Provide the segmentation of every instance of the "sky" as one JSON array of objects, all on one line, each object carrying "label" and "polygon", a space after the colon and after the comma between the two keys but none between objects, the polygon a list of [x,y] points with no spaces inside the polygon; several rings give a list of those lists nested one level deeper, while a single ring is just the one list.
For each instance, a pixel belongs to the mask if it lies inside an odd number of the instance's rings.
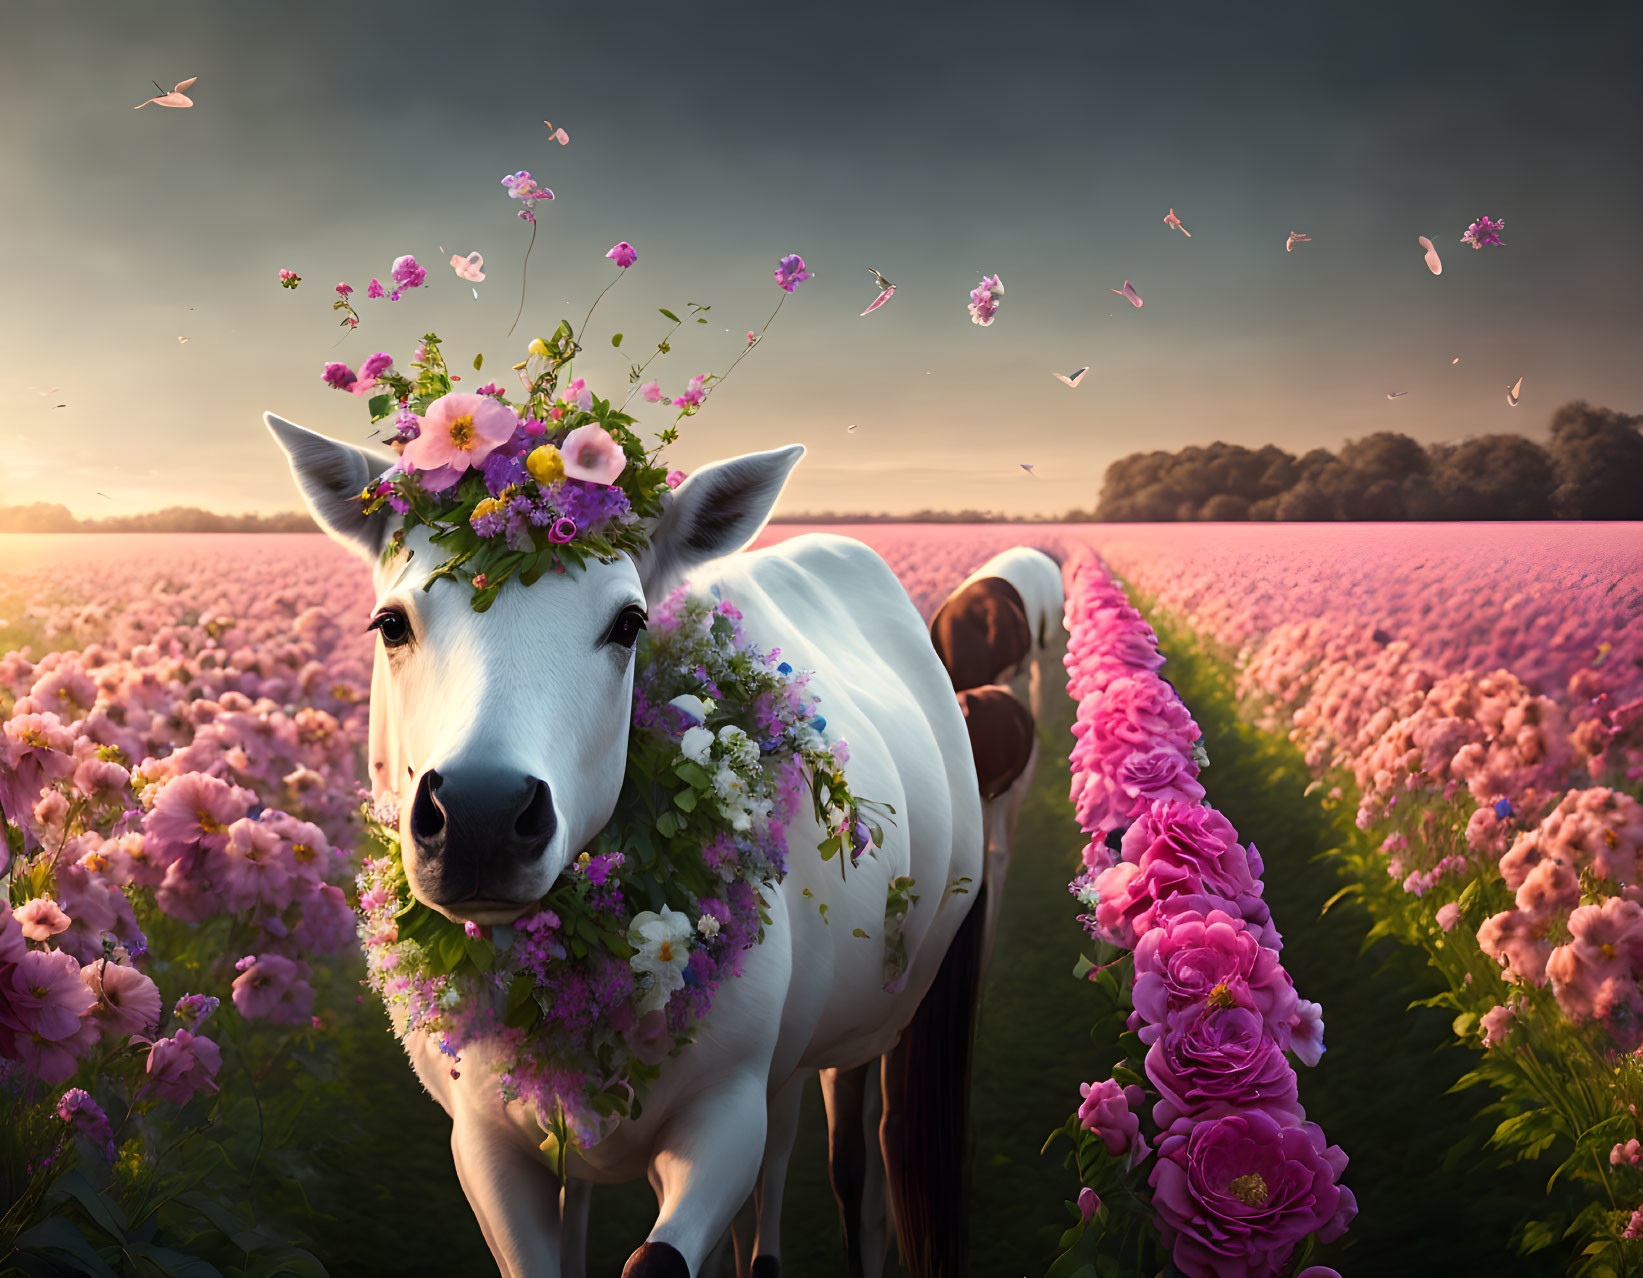
[{"label": "sky", "polygon": [[[783,254],[801,253],[813,273],[668,454],[677,467],[798,441],[810,449],[783,498],[783,512],[983,508],[1024,515],[1094,507],[1105,466],[1131,451],[1224,441],[1302,451],[1390,428],[1430,442],[1504,430],[1543,436],[1552,410],[1572,398],[1643,412],[1643,165],[1643,15],[1637,4],[1012,3],[679,3],[173,2],[0,3],[0,245],[0,504],[58,501],[86,519],[185,503],[233,513],[293,510],[300,504],[261,411],[363,444],[372,430],[363,402],[322,385],[323,363],[388,351],[405,367],[419,335],[437,330],[457,371],[482,351],[488,375],[522,359],[527,341],[581,315],[618,270],[602,255],[623,239],[640,257],[595,311],[578,374],[621,397],[631,353],[648,354],[687,301],[713,308],[646,371],[675,394],[693,373],[725,371],[782,297],[770,274]],[[511,339],[529,230],[499,180],[522,168],[551,188],[529,264],[523,319]],[[364,300],[365,285],[407,252],[428,269],[428,284],[397,302]],[[968,291],[996,272],[1006,291],[994,325],[970,323]],[[1469,250],[1459,236],[1480,214],[1506,220],[1505,247]],[[338,280],[353,284],[362,325],[346,337],[330,307]],[[190,75],[195,108],[131,108]],[[447,261],[474,249],[486,259],[477,301]],[[867,317],[872,266],[899,290]],[[1424,267],[1420,234],[1439,247],[1442,277]],[[1112,293],[1128,280],[1146,301],[1139,310]],[[646,435],[672,416],[645,405]],[[303,276],[297,291],[277,287],[282,267]],[[1504,388],[1521,376],[1522,404],[1507,406]],[[1088,364],[1076,390],[1054,379]],[[1162,223],[1173,206],[1192,238]],[[1285,253],[1290,230],[1313,238]]]}]

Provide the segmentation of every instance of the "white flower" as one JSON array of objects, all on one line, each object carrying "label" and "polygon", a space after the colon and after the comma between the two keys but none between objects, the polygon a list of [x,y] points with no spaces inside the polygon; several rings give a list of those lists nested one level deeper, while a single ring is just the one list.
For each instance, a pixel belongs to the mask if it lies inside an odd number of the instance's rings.
[{"label": "white flower", "polygon": [[686,757],[702,764],[708,764],[711,747],[715,739],[712,731],[699,725],[689,727],[680,740],[680,749]]},{"label": "white flower", "polygon": [[719,728],[718,740],[724,757],[739,769],[745,770],[755,768],[759,759],[759,751],[757,746],[740,727],[732,724]]},{"label": "white flower", "polygon": [[732,806],[738,806],[749,794],[748,782],[727,762],[721,762],[713,778],[713,783],[716,794]]},{"label": "white flower", "polygon": [[627,938],[637,951],[629,963],[635,972],[652,978],[651,983],[635,1007],[640,1016],[665,1008],[673,992],[684,986],[683,971],[688,961],[692,927],[687,915],[664,906],[661,912],[644,911],[635,916],[630,925]]},{"label": "white flower", "polygon": [[719,920],[711,914],[704,913],[697,921],[697,930],[703,937],[710,938],[718,934],[721,928]]},{"label": "white flower", "polygon": [[1095,908],[1099,902],[1099,896],[1093,885],[1086,884],[1075,893],[1075,899],[1089,910]]},{"label": "white flower", "polygon": [[670,700],[669,704],[694,719],[698,724],[704,721],[708,713],[708,706],[702,699],[691,694],[682,694]]}]

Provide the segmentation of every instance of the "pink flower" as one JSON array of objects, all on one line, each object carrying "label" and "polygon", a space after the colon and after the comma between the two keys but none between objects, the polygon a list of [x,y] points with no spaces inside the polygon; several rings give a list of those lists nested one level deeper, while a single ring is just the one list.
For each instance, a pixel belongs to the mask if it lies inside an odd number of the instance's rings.
[{"label": "pink flower", "polygon": [[1081,1126],[1099,1136],[1111,1156],[1119,1157],[1135,1149],[1145,1150],[1145,1143],[1139,1134],[1139,1119],[1133,1110],[1144,1102],[1144,1094],[1138,1086],[1122,1087],[1111,1078],[1092,1084],[1080,1084],[1080,1091],[1083,1101],[1077,1112]]},{"label": "pink flower", "polygon": [[641,393],[644,399],[653,403],[659,402],[665,397],[660,388],[658,381],[654,380],[641,386]]},{"label": "pink flower", "polygon": [[1298,999],[1295,1019],[1290,1023],[1289,1046],[1299,1060],[1308,1067],[1315,1067],[1326,1049],[1323,1043],[1324,1027],[1321,1004],[1304,999]]},{"label": "pink flower", "polygon": [[453,270],[459,277],[472,282],[483,282],[486,277],[483,269],[483,257],[477,250],[465,256],[453,255],[450,260]]},{"label": "pink flower", "polygon": [[1516,1019],[1511,1008],[1497,1004],[1480,1018],[1483,1044],[1487,1047],[1501,1044],[1514,1026]]},{"label": "pink flower", "polygon": [[1101,1200],[1092,1188],[1086,1186],[1081,1188],[1077,1197],[1077,1204],[1082,1220],[1086,1223],[1093,1218],[1100,1208]]},{"label": "pink flower", "polygon": [[1578,1021],[1593,1017],[1605,1021],[1622,1006],[1634,1012],[1643,1011],[1643,1003],[1633,973],[1643,967],[1643,905],[1618,897],[1610,897],[1600,905],[1581,906],[1569,916],[1570,941],[1552,951],[1544,967],[1560,1006],[1571,1019]]},{"label": "pink flower", "polygon": [[1198,1122],[1181,1118],[1159,1141],[1159,1157],[1150,1176],[1160,1231],[1172,1251],[1174,1263],[1188,1278],[1261,1278],[1281,1272],[1298,1242],[1315,1231],[1325,1243],[1342,1235],[1358,1210],[1352,1193],[1338,1182],[1348,1160],[1338,1146],[1326,1146],[1323,1132],[1312,1122],[1285,1127],[1258,1109]]},{"label": "pink flower", "polygon": [[1449,902],[1439,908],[1436,914],[1436,921],[1444,932],[1452,930],[1460,916],[1460,908],[1458,902]]},{"label": "pink flower", "polygon": [[81,968],[80,977],[95,999],[91,1014],[110,1037],[120,1037],[149,1032],[158,1027],[162,1014],[161,994],[153,980],[135,969],[100,959]]},{"label": "pink flower", "polygon": [[246,1019],[267,1019],[279,1023],[296,1024],[306,1020],[311,1013],[314,992],[306,980],[308,965],[276,954],[262,954],[245,966],[233,984],[233,1002]]},{"label": "pink flower", "polygon": [[71,920],[59,907],[56,902],[48,898],[34,898],[12,911],[13,916],[21,927],[23,934],[27,939],[38,942],[45,942],[52,936],[67,930],[71,925]]},{"label": "pink flower", "polygon": [[[433,401],[422,419],[418,438],[406,445],[402,461],[408,468],[426,472],[449,468],[458,479],[469,468],[477,465],[511,437],[519,421],[512,410],[490,397],[453,391]],[[432,487],[425,476],[424,487]]]},{"label": "pink flower", "polygon": [[625,467],[627,460],[620,446],[604,427],[596,423],[589,423],[570,432],[560,448],[564,463],[566,477],[609,486],[614,483]]},{"label": "pink flower", "polygon": [[208,1090],[217,1091],[216,1076],[221,1066],[221,1052],[213,1040],[195,1035],[186,1029],[178,1029],[174,1036],[156,1041],[151,1047],[146,1066],[149,1084],[160,1095],[179,1104],[186,1104],[195,1094]]},{"label": "pink flower", "polygon": [[1304,1115],[1297,1098],[1296,1074],[1257,1013],[1242,1007],[1207,1006],[1186,1008],[1170,1014],[1163,1034],[1152,1043],[1145,1059],[1145,1072],[1161,1097],[1154,1108],[1154,1120],[1164,1128],[1182,1116],[1218,1114],[1236,1110],[1261,1109],[1286,1125],[1299,1122]]},{"label": "pink flower", "polygon": [[984,276],[978,285],[970,294],[969,310],[973,323],[983,326],[990,326],[998,309],[998,299],[1002,297],[1004,289],[998,276]]},{"label": "pink flower", "polygon": [[1206,915],[1185,912],[1169,916],[1138,939],[1135,952],[1134,1007],[1146,1023],[1139,1032],[1142,1041],[1150,1045],[1160,1034],[1170,1012],[1193,1006],[1246,1006],[1258,1012],[1281,1045],[1287,1042],[1298,1004],[1291,980],[1272,951],[1262,946],[1243,919],[1215,909]]},{"label": "pink flower", "polygon": [[679,407],[699,407],[705,399],[705,383],[707,378],[707,374],[699,374],[691,378],[684,393],[672,401],[673,405]]},{"label": "pink flower", "polygon": [[668,488],[673,489],[678,488],[684,481],[686,477],[686,472],[675,469],[668,472],[665,481]]},{"label": "pink flower", "polygon": [[1609,1156],[1610,1164],[1614,1166],[1629,1165],[1634,1166],[1643,1161],[1643,1144],[1635,1137],[1623,1143],[1617,1143],[1612,1149]]},{"label": "pink flower", "polygon": [[604,255],[609,259],[613,260],[619,267],[625,269],[637,261],[637,253],[631,244],[626,241],[620,241]]},{"label": "pink flower", "polygon": [[71,1038],[81,1029],[81,1017],[90,1010],[95,999],[79,978],[79,965],[73,957],[60,951],[44,950],[27,952],[9,972],[0,974],[0,981],[9,977],[10,989],[3,994],[21,1032],[52,1042],[61,1042]]},{"label": "pink flower", "polygon": [[1506,967],[1508,979],[1520,979],[1539,986],[1546,983],[1546,961],[1551,949],[1546,937],[1546,923],[1520,910],[1510,910],[1493,915],[1480,926],[1477,936],[1480,949]]},{"label": "pink flower", "polygon": [[179,850],[196,845],[217,851],[226,846],[229,826],[246,815],[257,799],[253,792],[232,786],[216,777],[188,771],[165,781],[143,821],[144,835],[156,844],[171,845]]}]

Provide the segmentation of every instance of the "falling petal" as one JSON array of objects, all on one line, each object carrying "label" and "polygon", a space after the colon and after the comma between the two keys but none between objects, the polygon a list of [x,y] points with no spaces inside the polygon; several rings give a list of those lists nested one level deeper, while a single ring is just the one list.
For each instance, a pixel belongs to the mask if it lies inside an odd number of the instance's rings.
[{"label": "falling petal", "polygon": [[190,340],[187,337],[178,335],[177,341],[181,344],[185,344]]},{"label": "falling petal", "polygon": [[1457,365],[1461,361],[1459,356],[1453,358],[1451,362],[1452,366]]},{"label": "falling petal", "polygon": [[1517,406],[1519,402],[1521,388],[1524,378],[1520,376],[1515,385],[1507,389],[1507,401],[1510,406]]},{"label": "falling petal", "polygon": [[1071,375],[1054,374],[1056,379],[1071,387],[1077,387],[1085,374],[1089,371],[1087,366],[1081,368]]},{"label": "falling petal", "polygon": [[856,424],[849,424],[847,427],[847,433],[854,433],[858,428]]},{"label": "falling petal", "polygon": [[1442,275],[1442,264],[1438,254],[1431,240],[1424,236],[1418,236],[1418,242],[1425,251],[1425,262],[1428,268],[1434,276]]},{"label": "falling petal", "polygon": [[1386,397],[1391,400],[1408,394],[1410,392],[1404,391],[1394,392],[1388,393]]},{"label": "falling petal", "polygon": [[1182,231],[1183,234],[1189,238],[1191,237],[1191,233],[1186,230],[1172,207],[1164,219],[1166,225]]},{"label": "falling petal", "polygon": [[877,309],[885,303],[893,296],[896,286],[890,285],[882,291],[875,301],[870,304],[868,308],[861,313],[863,317]]},{"label": "falling petal", "polygon": [[1132,284],[1126,280],[1122,289],[1114,289],[1109,291],[1127,298],[1134,307],[1141,308],[1144,304],[1142,298],[1138,295]]}]

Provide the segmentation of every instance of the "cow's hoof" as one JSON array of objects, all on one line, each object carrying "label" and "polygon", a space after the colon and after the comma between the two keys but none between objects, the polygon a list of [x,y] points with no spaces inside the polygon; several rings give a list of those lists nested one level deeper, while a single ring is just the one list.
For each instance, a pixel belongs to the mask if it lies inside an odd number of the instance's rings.
[{"label": "cow's hoof", "polygon": [[674,1247],[665,1243],[647,1241],[629,1257],[622,1272],[622,1278],[690,1278],[690,1270],[682,1254]]},{"label": "cow's hoof", "polygon": [[772,1256],[765,1255],[754,1258],[751,1273],[751,1278],[781,1278],[781,1262],[779,1258]]}]

